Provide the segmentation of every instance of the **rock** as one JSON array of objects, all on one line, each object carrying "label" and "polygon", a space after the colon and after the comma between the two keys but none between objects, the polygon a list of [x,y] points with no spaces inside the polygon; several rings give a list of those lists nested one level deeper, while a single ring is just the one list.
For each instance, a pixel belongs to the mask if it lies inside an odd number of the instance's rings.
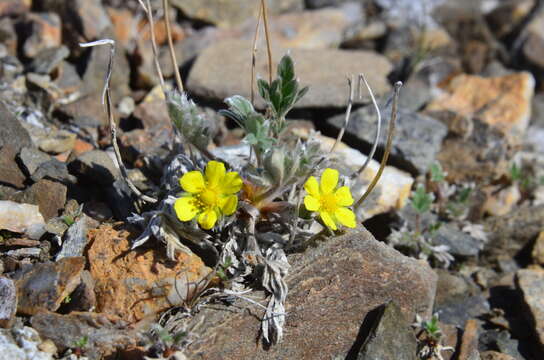
[{"label": "rock", "polygon": [[56,69],[58,71],[58,75],[54,82],[59,92],[63,98],[70,98],[70,95],[76,94],[80,90],[82,86],[82,81],[74,65],[66,61],[62,61]]},{"label": "rock", "polygon": [[3,102],[0,101],[0,148],[10,144],[14,148],[16,153],[22,148],[32,146],[32,141],[29,134]]},{"label": "rock", "polygon": [[522,293],[524,302],[527,310],[524,314],[527,320],[535,333],[538,340],[541,351],[544,351],[544,278],[544,270],[540,269],[522,269],[517,272],[516,280],[519,291]]},{"label": "rock", "polygon": [[42,250],[39,248],[22,248],[14,250],[10,250],[6,252],[6,255],[11,257],[15,259],[23,259],[32,258],[39,259],[42,255]]},{"label": "rock", "polygon": [[89,219],[84,215],[83,215],[72,224],[65,233],[61,251],[57,254],[56,259],[57,260],[68,257],[75,257],[82,256],[84,249],[88,242],[87,235],[90,224]]},{"label": "rock", "polygon": [[[350,51],[329,49],[315,50],[293,49],[290,53],[296,64],[296,76],[301,79],[301,85],[310,85],[310,90],[294,108],[302,108],[310,107],[319,108],[325,108],[330,107],[337,108],[346,106],[348,99],[348,88],[344,74],[357,74],[364,70],[360,65],[373,70],[367,74],[368,81],[377,97],[385,93],[391,88],[386,77],[393,68],[387,59],[375,53],[364,51]],[[200,54],[190,72],[187,85],[189,90],[196,95],[221,101],[233,94],[237,94],[250,98],[250,93],[251,57],[247,56],[248,51],[251,47],[251,41],[225,40],[209,47]],[[260,76],[264,76],[268,73],[266,57],[258,57],[256,71]],[[286,49],[274,48],[273,53],[273,63],[277,64],[281,56],[287,53]],[[256,103],[260,108],[265,104],[259,97]],[[360,101],[368,101],[367,97]]]},{"label": "rock", "polygon": [[[351,352],[357,354],[361,345],[357,336],[369,328],[360,326],[369,312],[390,301],[395,302],[406,319],[414,319],[416,312],[426,318],[431,314],[437,277],[426,263],[406,257],[384,244],[375,240],[368,231],[360,229],[342,236],[332,237],[307,249],[305,253],[293,254],[290,258],[291,269],[286,280],[290,289],[286,304],[285,336],[280,346],[264,349],[254,343],[261,323],[244,310],[236,312],[202,309],[195,321],[204,320],[201,330],[215,340],[202,343],[205,359],[303,359],[344,358]],[[195,355],[189,350],[188,357]]]},{"label": "rock", "polygon": [[97,183],[103,185],[111,185],[120,175],[119,170],[108,153],[100,150],[92,150],[81,155],[69,163],[68,167],[71,173],[75,174],[77,177],[90,183]]},{"label": "rock", "polygon": [[108,207],[115,217],[116,219],[124,221],[130,216],[137,211],[135,204],[135,197],[133,191],[128,186],[124,179],[117,179],[106,190],[106,192]]},{"label": "rock", "polygon": [[40,213],[41,213],[46,221],[47,221],[54,217],[58,216],[59,211],[63,209],[66,202],[67,190],[66,186],[57,182],[45,179],[41,179],[24,192],[19,202],[24,203],[38,205]]},{"label": "rock", "polygon": [[168,113],[165,102],[164,98],[160,99],[152,100],[145,101],[145,100],[136,107],[134,112],[134,116],[142,121],[145,130],[150,130],[156,128],[164,128],[172,130],[172,122]]},{"label": "rock", "polygon": [[542,128],[544,127],[544,93],[537,93],[533,98],[532,104],[531,121],[531,125],[534,125],[539,127]]},{"label": "rock", "polygon": [[467,321],[473,318],[478,318],[489,312],[491,308],[489,303],[485,296],[481,294],[471,295],[465,294],[464,296],[458,297],[447,302],[435,308],[435,311],[439,313],[442,322],[454,325],[462,329]]},{"label": "rock", "polygon": [[544,69],[544,62],[543,58],[544,50],[544,37],[543,33],[544,25],[544,16],[540,11],[526,27],[526,39],[523,43],[522,52],[525,57],[530,64],[535,66],[540,70]]},{"label": "rock", "polygon": [[146,156],[156,155],[162,151],[165,144],[172,142],[172,127],[168,126],[161,127],[156,127],[149,130],[137,129],[124,133],[120,136],[119,143],[120,149],[123,159],[129,163],[133,163]]},{"label": "rock", "polygon": [[[256,17],[258,6],[250,6],[242,0],[233,0],[226,2],[220,2],[212,0],[172,0],[171,4],[181,10],[187,16],[202,21],[215,24],[221,27],[227,27],[242,23],[245,19]],[[301,10],[303,7],[303,0],[281,0],[277,1],[268,1],[268,10],[271,15],[294,10]]]},{"label": "rock", "polygon": [[[401,165],[410,172],[425,174],[440,150],[441,143],[447,133],[447,127],[438,121],[427,116],[413,112],[405,111],[401,108],[398,114],[396,126],[396,134],[391,153],[392,161]],[[370,105],[359,109],[352,113],[346,132],[362,141],[364,146],[370,151],[375,137],[377,116],[374,106]],[[390,117],[390,109],[382,109],[382,117],[385,121],[382,125],[382,132],[380,136],[378,149],[383,153],[387,138],[386,122]],[[328,120],[328,123],[338,129],[342,128],[346,116],[342,114]]]},{"label": "rock", "polygon": [[27,176],[32,176],[39,166],[44,163],[53,159],[48,155],[34,147],[25,147],[21,149],[21,150],[18,156],[19,161],[22,166],[23,170],[25,170]]},{"label": "rock", "polygon": [[27,204],[20,204],[10,201],[0,201],[0,229],[3,229],[19,233],[23,233],[31,239],[39,239],[45,232],[44,228],[45,224],[44,219],[39,210],[38,206]]},{"label": "rock", "polygon": [[39,347],[43,343],[37,331],[30,327],[20,325],[10,330],[6,329],[0,329],[0,347],[3,359],[16,360],[53,360],[53,354],[40,351]]},{"label": "rock", "polygon": [[433,240],[436,245],[445,245],[449,247],[449,253],[455,256],[468,257],[473,256],[477,256],[484,245],[482,241],[471,236],[465,232],[459,230],[454,226],[450,224],[443,224],[438,230]]},{"label": "rock", "polygon": [[544,265],[544,230],[543,230],[538,237],[534,245],[532,252],[532,257],[535,262],[541,265]]},{"label": "rock", "polygon": [[57,154],[72,150],[75,144],[77,134],[64,130],[60,130],[52,133],[46,138],[41,141],[38,145],[41,150],[48,153],[52,153]]},{"label": "rock", "polygon": [[16,154],[14,147],[8,144],[4,146],[0,149],[0,182],[14,187],[20,189],[25,188],[25,183],[26,177],[18,166],[15,160]]},{"label": "rock", "polygon": [[15,320],[15,315],[17,308],[17,295],[16,288],[12,280],[6,277],[0,276],[0,328],[10,328],[13,324]]},{"label": "rock", "polygon": [[531,109],[531,103],[534,91],[535,82],[533,76],[525,71],[506,76],[493,78],[485,78],[469,75],[459,75],[452,79],[445,89],[447,93],[427,106],[426,110],[430,113],[452,112],[456,117],[477,117],[485,124],[500,131],[511,144],[519,144],[529,124]]},{"label": "rock", "polygon": [[138,32],[137,25],[137,20],[129,9],[117,9],[109,6],[106,10],[109,16],[113,26],[115,37],[120,46],[130,52],[134,49],[136,37],[142,34]]},{"label": "rock", "polygon": [[58,14],[50,12],[48,13],[32,13],[28,14],[30,36],[26,40],[23,46],[23,50],[26,57],[32,58],[45,49],[61,46],[61,20]]},{"label": "rock", "polygon": [[37,182],[41,179],[45,178],[60,182],[66,184],[76,183],[76,178],[68,173],[68,169],[66,164],[54,158],[49,161],[45,162],[41,164],[31,177],[33,181]]},{"label": "rock", "polygon": [[514,184],[505,188],[501,186],[495,186],[487,187],[484,191],[488,194],[482,210],[483,212],[493,216],[500,216],[508,214],[517,204],[521,199],[521,193],[517,184]]},{"label": "rock", "polygon": [[315,9],[330,6],[330,7],[342,5],[341,4],[354,0],[305,0],[305,6],[310,9]]},{"label": "rock", "polygon": [[358,354],[357,359],[363,360],[382,359],[416,360],[417,346],[416,338],[413,330],[410,325],[413,323],[413,319],[407,319],[394,302],[390,302],[381,309],[379,308],[370,312],[364,320],[367,321],[371,314],[379,309],[383,311],[380,318],[375,320],[371,331]]},{"label": "rock", "polygon": [[518,0],[514,1],[507,1],[498,3],[496,7],[486,15],[486,19],[488,22],[490,27],[497,37],[501,38],[509,34],[518,27],[521,22],[525,20],[525,18],[529,13],[534,5],[534,0]]},{"label": "rock", "polygon": [[49,312],[43,312],[36,315],[31,318],[31,324],[39,333],[44,338],[51,339],[62,353],[69,348],[73,348],[76,343],[80,342],[82,338],[87,337],[86,345],[83,350],[86,356],[91,360],[95,360],[106,358],[120,350],[135,346],[143,340],[139,330],[127,327],[126,323],[110,317],[100,314],[88,312],[74,312],[67,315],[62,315]]},{"label": "rock", "polygon": [[63,45],[58,47],[53,47],[47,48],[41,51],[35,56],[30,65],[29,70],[32,72],[40,74],[49,74],[59,66],[70,54],[69,49]]},{"label": "rock", "polygon": [[519,341],[515,339],[512,339],[509,332],[504,330],[500,331],[494,330],[489,330],[481,334],[479,340],[479,347],[480,351],[497,350],[502,353],[510,356],[516,359],[523,359],[523,357],[518,350],[519,346]]},{"label": "rock", "polygon": [[478,349],[478,321],[475,319],[471,319],[466,322],[463,333],[462,337],[461,346],[459,352],[459,359],[476,360],[480,360]]},{"label": "rock", "polygon": [[95,280],[95,289],[97,300],[96,310],[103,313],[118,316],[124,320],[134,322],[159,313],[174,305],[168,301],[177,295],[173,285],[175,281],[198,281],[208,274],[210,269],[205,266],[200,258],[193,254],[178,253],[176,263],[169,262],[166,257],[166,252],[163,248],[139,250],[131,250],[131,241],[137,234],[128,231],[119,226],[103,225],[97,229],[89,230],[89,244],[86,256],[89,262],[91,275]]},{"label": "rock", "polygon": [[62,308],[68,313],[75,311],[94,311],[96,304],[96,296],[94,290],[95,283],[89,271],[85,270],[81,273],[81,282],[73,292],[70,296],[70,300],[67,304],[63,304]]},{"label": "rock", "polygon": [[25,12],[29,10],[29,0],[0,0],[0,17],[9,17],[21,15],[25,13]]},{"label": "rock", "polygon": [[516,360],[515,358],[509,355],[494,351],[485,351],[480,353],[480,356],[481,360]]},{"label": "rock", "polygon": [[48,310],[55,311],[60,307],[62,302],[80,283],[81,275],[85,265],[85,258],[81,257],[74,257],[70,258],[64,258],[54,263],[38,263],[31,267],[28,271],[21,274],[16,274],[16,280],[17,292],[19,300],[17,312],[28,315],[33,315],[39,312]]}]

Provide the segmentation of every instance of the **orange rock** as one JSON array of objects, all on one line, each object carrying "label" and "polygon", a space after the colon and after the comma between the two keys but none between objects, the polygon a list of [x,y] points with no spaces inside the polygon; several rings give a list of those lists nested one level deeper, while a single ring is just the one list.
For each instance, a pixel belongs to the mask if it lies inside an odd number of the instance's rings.
[{"label": "orange rock", "polygon": [[[167,36],[166,25],[164,19],[160,19],[154,22],[154,28],[156,40],[158,45],[166,44],[167,40]],[[182,28],[178,25],[175,22],[171,21],[172,34],[173,42],[181,41],[185,38],[185,34]],[[141,34],[143,41],[150,41],[150,34],[147,20],[143,20],[138,27]]]},{"label": "orange rock", "polygon": [[92,150],[95,149],[93,145],[85,141],[78,138],[78,139],[75,140],[74,148],[72,150],[72,154],[77,157],[79,155]]},{"label": "orange rock", "polygon": [[133,15],[128,9],[123,9],[107,8],[107,12],[114,27],[114,31],[116,39],[122,46],[127,47],[137,34],[135,17]]},{"label": "orange rock", "polygon": [[484,122],[502,132],[512,144],[519,143],[528,125],[531,113],[531,103],[534,92],[535,81],[532,75],[526,71],[500,77],[488,78],[463,74],[454,77],[446,87],[447,94],[428,105],[426,110],[432,112],[449,111],[459,115],[468,117],[477,116]]},{"label": "orange rock", "polygon": [[167,260],[165,247],[159,246],[152,249],[142,249],[130,250],[132,239],[136,237],[137,232],[132,232],[121,224],[105,224],[97,229],[88,231],[89,245],[87,256],[90,266],[90,271],[95,283],[95,290],[97,298],[97,311],[117,316],[126,321],[134,322],[167,309],[173,305],[168,301],[168,297],[175,298],[177,293],[173,285],[175,280],[198,281],[207,275],[212,270],[205,266],[200,258],[193,254],[178,253],[176,263]]}]

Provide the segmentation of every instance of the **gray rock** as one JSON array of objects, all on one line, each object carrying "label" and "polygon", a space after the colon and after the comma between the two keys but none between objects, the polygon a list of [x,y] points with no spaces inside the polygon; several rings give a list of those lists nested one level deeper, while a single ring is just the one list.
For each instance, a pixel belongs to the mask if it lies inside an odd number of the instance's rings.
[{"label": "gray rock", "polygon": [[2,183],[16,188],[21,189],[25,187],[25,182],[26,178],[25,176],[17,164],[15,160],[16,155],[16,151],[12,145],[8,144],[0,149],[0,183]]},{"label": "gray rock", "polygon": [[442,304],[434,310],[440,314],[440,321],[446,323],[454,325],[463,329],[467,320],[481,316],[489,312],[490,310],[490,305],[485,296],[477,294],[469,297],[469,295],[460,297],[456,297],[447,302]]},{"label": "gray rock", "polygon": [[535,333],[538,340],[541,351],[544,351],[544,270],[540,269],[522,269],[517,272],[516,277],[517,287],[522,294],[525,305],[528,311],[524,313],[527,320]]},{"label": "gray rock", "polygon": [[19,202],[38,205],[40,212],[46,221],[54,217],[58,216],[60,210],[62,210],[66,201],[67,188],[64,184],[46,179],[41,179],[26,190],[19,196],[14,198]]},{"label": "gray rock", "polygon": [[20,61],[16,57],[12,56],[7,56],[0,59],[0,77],[5,81],[14,81],[17,76],[21,75],[24,70],[24,67]]},{"label": "gray rock", "polygon": [[536,93],[532,100],[531,123],[531,125],[535,125],[544,128],[544,93]]},{"label": "gray rock", "polygon": [[10,201],[0,201],[0,229],[3,229],[18,233],[23,233],[32,239],[39,239],[45,232],[44,228],[45,224],[43,217],[39,211],[38,206],[27,204],[20,204]]},{"label": "gray rock", "polygon": [[[368,69],[367,78],[374,92],[378,96],[387,92],[390,88],[387,77],[393,66],[386,58],[376,53],[364,51],[351,51],[328,49],[313,50],[293,49],[289,52],[295,63],[295,70],[302,86],[309,85],[310,90],[294,108],[337,108],[346,107],[348,100],[348,86],[345,78],[345,74],[357,74]],[[252,48],[251,41],[225,40],[209,47],[200,54],[190,72],[187,85],[189,90],[196,95],[221,101],[235,93],[250,98],[251,57],[247,56],[248,50]],[[259,57],[256,66],[258,76],[265,77],[268,71],[266,57]],[[288,49],[274,48],[273,53],[273,63],[277,64],[281,57],[287,53]],[[261,98],[257,97],[256,106],[261,107],[265,106]],[[363,98],[360,102],[368,102],[369,98]]]},{"label": "gray rock", "polygon": [[11,257],[15,259],[23,259],[30,258],[39,259],[42,254],[42,250],[39,248],[19,248],[21,249],[10,250],[6,252],[6,255]]},{"label": "gray rock", "polygon": [[[260,324],[253,316],[248,316],[246,311],[234,312],[205,309],[197,316],[204,319],[202,331],[214,338],[214,342],[204,342],[203,347],[206,359],[300,359],[345,358],[353,347],[363,320],[370,311],[390,301],[397,303],[402,314],[408,319],[413,319],[416,313],[430,317],[436,284],[436,276],[427,264],[406,257],[384,244],[375,240],[366,230],[359,230],[315,244],[305,252],[290,256],[291,267],[287,280],[290,290],[286,305],[285,337],[280,345],[266,350],[254,343]],[[354,350],[357,354],[361,344],[357,343]]]},{"label": "gray rock", "polygon": [[[420,114],[399,109],[397,120],[396,135],[391,153],[392,159],[408,171],[422,174],[426,173],[429,167],[435,160],[436,156],[440,150],[441,144],[448,131],[446,126],[433,118]],[[377,116],[374,107],[370,105],[353,111],[346,132],[362,141],[369,150],[375,138]],[[381,125],[383,130],[380,137],[378,149],[383,152],[387,137],[387,127],[383,125],[390,119],[390,109],[382,109],[382,118],[385,122]],[[339,129],[343,126],[345,116],[342,114],[329,119],[328,123]]]},{"label": "gray rock", "polygon": [[20,149],[24,147],[28,147],[32,146],[32,142],[30,136],[13,114],[10,111],[2,101],[0,101],[0,148],[10,144],[15,150],[15,152],[19,152]]},{"label": "gray rock", "polygon": [[29,70],[32,72],[40,74],[49,74],[62,63],[62,61],[68,57],[70,53],[67,47],[63,45],[63,46],[51,48],[46,49],[37,54],[32,61],[30,65]]},{"label": "gray rock", "polygon": [[58,14],[53,12],[35,13],[33,12],[27,15],[28,27],[30,34],[26,39],[23,45],[23,51],[26,57],[32,58],[45,49],[52,47],[60,46],[61,38],[61,20]]},{"label": "gray rock", "polygon": [[22,166],[23,170],[25,170],[27,176],[32,176],[39,166],[44,163],[51,160],[51,156],[48,155],[34,147],[25,147],[21,149],[18,158]]},{"label": "gray rock", "polygon": [[348,2],[352,2],[354,0],[305,0],[305,4],[307,8],[312,9],[313,9],[330,6],[338,6],[344,3]]},{"label": "gray rock", "polygon": [[94,184],[111,185],[119,176],[119,171],[110,156],[105,151],[97,150],[92,150],[79,156],[74,160],[70,162],[68,166],[71,173],[75,174],[78,178]]},{"label": "gray rock", "polygon": [[73,257],[82,256],[86,245],[88,241],[87,237],[87,233],[89,228],[88,219],[84,214],[73,224],[72,224],[64,234],[64,237],[61,251],[57,254],[56,259],[57,260],[68,257]]},{"label": "gray rock", "polygon": [[95,283],[89,271],[85,270],[81,273],[81,282],[78,286],[73,292],[70,297],[71,301],[63,306],[63,310],[66,310],[68,313],[74,311],[93,311],[96,307],[97,302],[95,293],[94,289]]},{"label": "gray rock", "polygon": [[449,253],[456,256],[468,257],[473,256],[477,256],[483,248],[483,242],[456,228],[449,224],[444,224],[439,229],[432,241],[437,245],[447,245],[449,248]]},{"label": "gray rock", "polygon": [[519,341],[511,338],[509,331],[504,330],[500,331],[494,330],[488,330],[481,334],[479,338],[479,350],[482,351],[493,350],[497,350],[501,353],[508,355],[516,359],[525,359],[520,353],[518,349],[519,345]]},{"label": "gray rock", "polygon": [[17,360],[53,360],[53,355],[49,353],[40,351],[39,347],[42,341],[36,330],[30,327],[19,325],[12,329],[0,329],[0,346],[2,359]]},{"label": "gray rock", "polygon": [[48,136],[40,141],[38,145],[41,150],[48,153],[52,153],[57,154],[69,151],[73,149],[77,135],[74,133],[64,130],[57,130],[59,131],[54,131],[48,134]]},{"label": "gray rock", "polygon": [[121,179],[117,179],[112,183],[110,187],[106,189],[107,199],[109,207],[113,213],[116,219],[121,220],[127,220],[125,219],[133,214],[136,210],[134,203],[134,196],[132,191],[127,185],[125,180]]},{"label": "gray rock", "polygon": [[31,322],[33,328],[37,330],[42,337],[52,340],[60,351],[64,351],[69,348],[72,348],[76,342],[80,341],[84,336],[87,337],[87,344],[84,349],[86,356],[91,360],[95,360],[106,358],[119,350],[123,350],[135,346],[143,339],[140,330],[131,328],[121,321],[115,321],[101,314],[86,312],[74,312],[67,315],[63,315],[49,312],[43,312],[32,317]]},{"label": "gray rock", "polygon": [[76,178],[69,173],[66,163],[60,161],[53,157],[52,159],[39,165],[37,169],[31,177],[33,181],[37,182],[41,179],[46,178],[66,184],[75,183]]},{"label": "gray rock", "polygon": [[379,321],[368,336],[363,346],[356,359],[361,360],[389,359],[404,360],[416,360],[417,344],[413,329],[409,326],[413,323],[413,319],[407,319],[396,304],[393,301],[384,306],[382,315]]},{"label": "gray rock", "polygon": [[1,276],[0,277],[0,328],[10,328],[13,324],[15,319],[15,315],[17,307],[17,297],[16,288],[13,281],[11,279]]}]

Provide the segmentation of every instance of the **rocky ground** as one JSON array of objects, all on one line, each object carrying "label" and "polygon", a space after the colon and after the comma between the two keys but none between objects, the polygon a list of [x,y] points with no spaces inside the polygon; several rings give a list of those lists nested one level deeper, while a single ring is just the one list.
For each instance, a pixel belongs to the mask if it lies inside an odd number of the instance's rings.
[{"label": "rocky ground", "polygon": [[[287,312],[283,342],[266,348],[259,341],[261,309],[243,301],[210,304],[195,315],[196,329],[186,330],[182,353],[169,354],[164,347],[175,348],[176,339],[151,337],[147,330],[178,303],[173,287],[183,278],[186,289],[206,278],[214,265],[205,252],[176,253],[174,262],[168,259],[164,245],[151,241],[142,249],[130,250],[141,230],[127,222],[129,215],[150,209],[135,198],[116,164],[101,94],[110,51],[104,48],[80,48],[79,43],[109,38],[117,42],[111,88],[120,150],[130,178],[141,192],[158,194],[164,168],[170,159],[173,128],[155,70],[148,20],[138,1],[96,0],[0,0],[0,345],[0,359],[130,359],[170,357],[194,359],[543,359],[544,355],[544,8],[541,0],[469,1],[409,0],[269,0],[268,18],[274,63],[288,52],[296,63],[297,78],[311,89],[289,114],[289,131],[305,140],[317,129],[322,148],[329,149],[343,125],[348,96],[346,76],[364,73],[376,97],[384,119],[390,118],[393,83],[402,81],[396,134],[388,163],[375,191],[359,212],[363,227],[289,253]],[[243,133],[218,113],[225,98],[237,94],[250,98],[252,42],[256,26],[257,1],[171,0],[172,39],[186,90],[206,114],[215,131],[208,149],[218,156],[239,149]],[[376,114],[367,92],[356,98],[344,138],[334,153],[337,169],[357,169],[365,162],[374,142]],[[175,84],[161,2],[150,1],[157,15],[154,25],[161,67],[170,87]],[[377,158],[358,178],[360,195],[377,172],[386,144],[385,132],[378,141]],[[267,76],[266,44],[262,33],[257,43],[256,76]],[[256,291],[251,299],[263,300],[263,293]]]}]

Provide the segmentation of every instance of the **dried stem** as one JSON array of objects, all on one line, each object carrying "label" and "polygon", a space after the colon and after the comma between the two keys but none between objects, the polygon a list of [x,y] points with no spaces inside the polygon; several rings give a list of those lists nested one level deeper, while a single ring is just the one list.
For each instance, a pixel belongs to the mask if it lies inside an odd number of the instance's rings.
[{"label": "dried stem", "polygon": [[251,96],[251,102],[254,106],[254,100],[255,96],[254,91],[254,87],[256,74],[256,63],[257,45],[259,34],[260,23],[263,12],[263,6],[260,2],[259,9],[253,42],[252,59],[251,84],[250,88]]},{"label": "dried stem", "polygon": [[[352,175],[352,179],[359,176],[366,168],[372,159],[376,151],[378,144],[381,131],[381,127],[382,119],[380,110],[373,93],[364,75],[365,74],[359,74],[359,84],[358,88],[360,92],[361,84],[361,80],[363,81],[368,91],[377,114],[377,128],[373,146],[370,153],[367,158],[365,162],[357,172]],[[361,94],[359,92],[359,98],[361,98]]]},{"label": "dried stem", "polygon": [[261,0],[262,12],[264,27],[265,31],[265,35],[267,47],[268,62],[269,80],[270,85],[272,82],[272,76],[273,71],[272,68],[272,55],[271,42],[268,21],[268,13],[267,9],[266,0]]},{"label": "dried stem", "polygon": [[329,153],[333,153],[336,149],[337,146],[340,142],[341,141],[347,127],[349,123],[351,112],[353,104],[354,91],[353,84],[353,75],[352,77],[348,78],[349,94],[348,104],[346,110],[344,123],[337,137],[335,142],[331,148]]},{"label": "dried stem", "polygon": [[366,191],[356,203],[355,202],[354,209],[358,208],[370,194],[376,185],[382,174],[388,159],[391,150],[393,137],[395,132],[395,126],[397,115],[397,110],[398,100],[400,89],[403,83],[399,81],[395,85],[393,102],[392,106],[391,117],[389,125],[389,129],[386,147],[379,169],[377,173],[368,187]]},{"label": "dried stem", "polygon": [[138,0],[140,4],[146,13],[148,21],[150,28],[150,34],[155,67],[163,93],[165,93],[165,86],[164,77],[160,66],[158,52],[157,44],[154,29],[154,23],[151,4],[150,5],[150,0],[146,0],[147,7],[142,0]]},{"label": "dried stem", "polygon": [[113,115],[110,90],[110,82],[113,69],[113,61],[115,53],[115,41],[110,39],[104,39],[88,43],[84,43],[78,44],[82,47],[91,47],[105,45],[110,45],[110,55],[107,69],[105,82],[102,94],[102,103],[105,107],[105,109],[109,122],[111,135],[112,139],[111,139],[118,167],[124,180],[137,197],[148,203],[157,203],[158,200],[143,194],[139,191],[129,178],[121,157],[117,141],[116,132],[116,127]]},{"label": "dried stem", "polygon": [[177,60],[174,48],[172,32],[171,28],[169,12],[170,8],[169,0],[163,0],[164,15],[167,33],[168,44],[171,60],[174,68],[174,72],[177,86],[179,91],[183,93],[184,89],[181,77]]}]

